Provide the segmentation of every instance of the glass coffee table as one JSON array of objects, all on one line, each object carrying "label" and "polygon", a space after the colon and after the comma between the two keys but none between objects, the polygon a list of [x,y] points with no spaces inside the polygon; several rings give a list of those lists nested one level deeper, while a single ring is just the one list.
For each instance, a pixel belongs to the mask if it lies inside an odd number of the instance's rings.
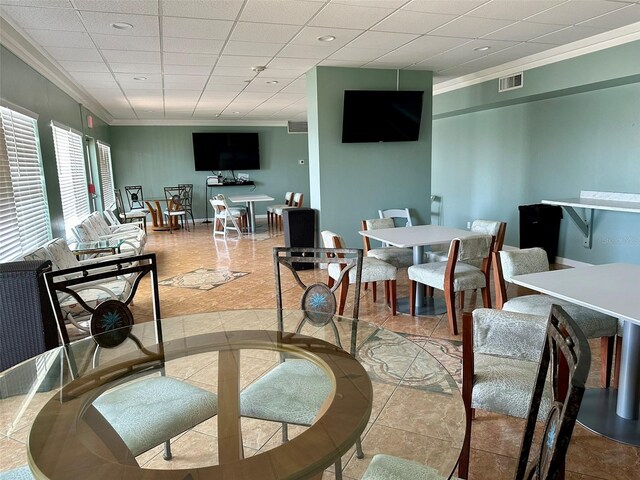
[{"label": "glass coffee table", "polygon": [[106,253],[107,254],[116,254],[121,253],[121,246],[125,243],[125,239],[119,238],[112,238],[110,239],[86,242],[69,243],[69,249],[78,257],[85,255],[93,255]]}]

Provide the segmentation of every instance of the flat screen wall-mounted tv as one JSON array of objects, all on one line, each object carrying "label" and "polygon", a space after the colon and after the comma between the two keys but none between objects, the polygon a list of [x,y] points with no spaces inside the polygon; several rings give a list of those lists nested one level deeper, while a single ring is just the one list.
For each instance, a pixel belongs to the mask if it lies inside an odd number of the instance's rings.
[{"label": "flat screen wall-mounted tv", "polygon": [[196,171],[237,170],[255,170],[260,169],[259,142],[259,133],[231,133],[209,132],[194,132],[192,135],[193,139],[194,161]]},{"label": "flat screen wall-mounted tv", "polygon": [[345,90],[344,96],[342,143],[388,142],[417,141],[419,137],[423,98],[423,91],[380,91],[358,90]]}]

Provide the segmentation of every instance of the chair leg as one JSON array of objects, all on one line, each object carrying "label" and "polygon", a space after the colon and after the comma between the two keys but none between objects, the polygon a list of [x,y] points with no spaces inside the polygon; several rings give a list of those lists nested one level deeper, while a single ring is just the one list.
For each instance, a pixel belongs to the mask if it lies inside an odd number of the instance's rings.
[{"label": "chair leg", "polygon": [[618,388],[618,384],[619,380],[622,348],[622,336],[616,336],[615,358],[614,371],[614,377],[612,383],[612,387],[616,389]]},{"label": "chair leg", "polygon": [[335,284],[335,280],[331,277],[330,276],[327,280],[327,285],[329,288],[333,288],[334,284]]},{"label": "chair leg", "polygon": [[[470,459],[470,450],[471,432],[472,418],[468,418],[467,421],[465,439],[464,437],[462,450],[459,458],[458,469],[458,478],[462,479],[464,480],[468,478],[469,467]],[[472,412],[476,412],[473,409]]]},{"label": "chair leg", "polygon": [[389,306],[390,305],[389,292],[389,280],[385,280],[384,283],[384,295],[385,305]]},{"label": "chair leg", "polygon": [[364,291],[367,291],[369,286],[369,283],[368,282],[364,282]]},{"label": "chair leg", "polygon": [[409,291],[410,295],[409,302],[409,311],[411,316],[415,316],[415,305],[417,282],[410,280]]},{"label": "chair leg", "polygon": [[389,287],[390,291],[389,293],[391,304],[392,315],[396,317],[397,311],[397,281],[392,279],[389,283]]},{"label": "chair leg", "polygon": [[364,453],[362,447],[362,441],[360,437],[358,437],[358,438],[356,441],[356,458],[360,459],[364,458]]},{"label": "chair leg", "polygon": [[377,300],[377,283],[375,282],[371,282],[372,288],[372,292],[373,302],[375,303]]},{"label": "chair leg", "polygon": [[464,307],[465,292],[460,290],[459,294],[459,308],[461,309],[465,308]]},{"label": "chair leg", "polygon": [[489,289],[486,287],[481,289],[483,301],[483,306],[486,308],[491,308],[491,302],[490,293]]},{"label": "chair leg", "polygon": [[612,365],[615,336],[608,337],[601,337],[601,382],[603,388],[609,388],[611,381]]},{"label": "chair leg", "polygon": [[445,292],[445,301],[447,310],[447,314],[450,328],[451,335],[458,335],[458,331],[457,327],[455,307],[455,291],[451,288],[446,287]]},{"label": "chair leg", "polygon": [[340,291],[340,298],[339,302],[338,313],[339,315],[343,315],[344,310],[348,291],[349,286],[348,279],[344,278],[342,282],[342,283]]},{"label": "chair leg", "polygon": [[288,424],[286,423],[282,423],[282,443],[284,443],[288,442]]},{"label": "chair leg", "polygon": [[171,449],[170,440],[168,440],[164,442],[164,448],[163,459],[167,461],[168,461],[172,459],[172,454]]}]

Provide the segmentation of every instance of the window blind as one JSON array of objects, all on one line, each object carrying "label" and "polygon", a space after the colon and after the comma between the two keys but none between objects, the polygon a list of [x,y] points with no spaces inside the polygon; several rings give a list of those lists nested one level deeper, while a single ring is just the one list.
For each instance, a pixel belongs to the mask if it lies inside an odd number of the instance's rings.
[{"label": "window blind", "polygon": [[102,197],[103,210],[110,207],[115,203],[114,186],[112,170],[112,166],[110,150],[110,146],[101,142],[97,142],[98,154],[98,164],[100,179],[100,186]]},{"label": "window blind", "polygon": [[37,129],[37,121],[33,118],[5,107],[0,107],[0,262],[13,260],[35,249],[51,239],[51,229]]},{"label": "window blind", "polygon": [[53,133],[62,205],[67,239],[74,239],[71,228],[90,214],[90,208],[82,140],[82,136],[67,127],[60,127],[53,124]]}]

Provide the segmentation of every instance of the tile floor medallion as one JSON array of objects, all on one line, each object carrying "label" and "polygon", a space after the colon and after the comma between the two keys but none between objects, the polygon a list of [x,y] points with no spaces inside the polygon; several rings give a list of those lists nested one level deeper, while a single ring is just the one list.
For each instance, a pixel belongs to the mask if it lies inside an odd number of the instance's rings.
[{"label": "tile floor medallion", "polygon": [[462,384],[462,342],[460,341],[424,337],[419,335],[405,335],[405,337],[417,343],[424,341],[423,348],[439,362],[442,364],[455,381],[461,390]]},{"label": "tile floor medallion", "polygon": [[232,281],[243,276],[248,275],[248,272],[244,272],[225,270],[219,270],[204,268],[200,268],[193,271],[182,274],[160,281],[158,285],[185,288],[207,291]]}]

